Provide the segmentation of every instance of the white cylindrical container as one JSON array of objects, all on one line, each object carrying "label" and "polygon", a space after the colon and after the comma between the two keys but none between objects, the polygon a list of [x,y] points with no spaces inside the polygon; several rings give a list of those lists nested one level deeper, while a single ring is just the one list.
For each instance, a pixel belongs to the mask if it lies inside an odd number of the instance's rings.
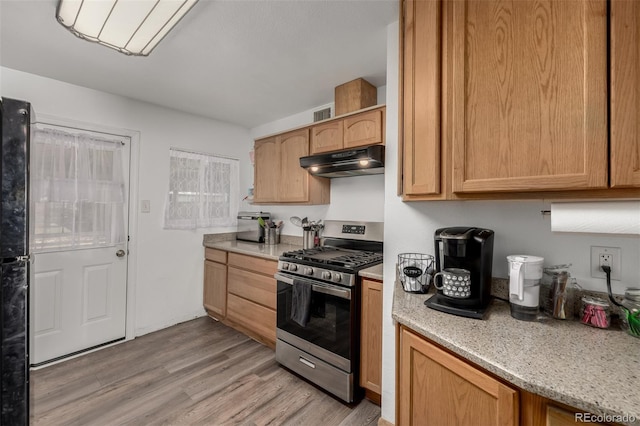
[{"label": "white cylindrical container", "polygon": [[511,255],[507,257],[509,265],[509,297],[511,314],[514,318],[527,321],[532,321],[536,320],[539,309],[539,304],[540,284],[543,273],[543,266],[544,258],[538,256],[522,255]]}]

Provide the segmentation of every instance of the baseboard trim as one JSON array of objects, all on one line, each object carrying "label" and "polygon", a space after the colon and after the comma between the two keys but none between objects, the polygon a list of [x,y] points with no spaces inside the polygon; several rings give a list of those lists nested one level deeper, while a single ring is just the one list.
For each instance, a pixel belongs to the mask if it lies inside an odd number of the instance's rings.
[{"label": "baseboard trim", "polygon": [[380,417],[377,424],[379,425],[377,426],[395,426],[394,423],[392,423],[386,420],[381,417]]}]

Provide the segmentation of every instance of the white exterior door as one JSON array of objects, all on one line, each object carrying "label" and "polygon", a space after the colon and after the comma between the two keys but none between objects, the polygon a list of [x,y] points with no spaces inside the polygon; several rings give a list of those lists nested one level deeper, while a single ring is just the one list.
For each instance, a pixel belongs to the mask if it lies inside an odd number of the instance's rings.
[{"label": "white exterior door", "polygon": [[126,326],[127,262],[127,247],[130,138],[66,129],[57,129],[47,126],[35,131],[32,141],[32,200],[31,219],[34,223],[31,240],[34,276],[31,286],[31,351],[31,364],[36,365],[124,338]]}]

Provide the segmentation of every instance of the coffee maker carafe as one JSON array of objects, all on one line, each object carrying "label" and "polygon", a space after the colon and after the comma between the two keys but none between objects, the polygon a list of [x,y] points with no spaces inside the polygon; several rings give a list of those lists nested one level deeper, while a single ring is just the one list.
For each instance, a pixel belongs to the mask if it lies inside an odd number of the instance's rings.
[{"label": "coffee maker carafe", "polygon": [[439,291],[424,303],[429,307],[444,312],[472,318],[482,319],[490,300],[494,232],[491,230],[472,227],[450,227],[436,230],[434,240],[435,240],[436,268],[438,272],[434,277],[434,284]]}]

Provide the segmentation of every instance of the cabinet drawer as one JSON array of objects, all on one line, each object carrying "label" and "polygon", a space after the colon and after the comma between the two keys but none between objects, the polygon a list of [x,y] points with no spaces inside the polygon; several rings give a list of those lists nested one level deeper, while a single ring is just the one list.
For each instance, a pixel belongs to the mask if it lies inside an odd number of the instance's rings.
[{"label": "cabinet drawer", "polygon": [[226,264],[227,262],[227,253],[226,251],[210,248],[205,248],[205,258],[208,260],[220,263],[222,263]]},{"label": "cabinet drawer", "polygon": [[228,294],[227,303],[227,319],[228,319],[263,337],[271,343],[275,343],[276,337],[276,312],[273,310],[260,305],[232,294]]},{"label": "cabinet drawer", "polygon": [[259,304],[272,309],[276,309],[276,280],[271,276],[267,276],[260,274],[235,268],[236,267],[228,267],[228,292],[252,301]]},{"label": "cabinet drawer", "polygon": [[277,262],[271,260],[249,256],[236,253],[229,253],[228,260],[229,265],[232,265],[242,269],[258,272],[273,277],[277,270]]}]

